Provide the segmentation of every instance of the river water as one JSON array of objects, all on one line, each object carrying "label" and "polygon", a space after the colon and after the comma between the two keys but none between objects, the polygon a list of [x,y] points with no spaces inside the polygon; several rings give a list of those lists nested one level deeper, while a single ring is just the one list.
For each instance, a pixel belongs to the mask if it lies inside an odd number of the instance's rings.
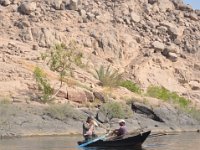
[{"label": "river water", "polygon": [[[79,136],[45,136],[43,137],[32,137],[20,138],[4,139],[0,140],[0,150],[80,150],[77,148],[77,144],[76,144],[78,140],[83,139]],[[200,150],[200,133],[182,133],[180,134],[173,135],[169,135],[154,137],[149,137],[145,142],[142,149],[139,150]],[[85,148],[84,150],[100,150],[100,149],[94,148],[93,149],[89,149]],[[135,149],[128,148],[124,148],[120,150],[133,150]],[[101,149],[102,150],[111,150],[111,147],[107,149],[103,148],[105,149]],[[113,150],[119,150],[115,148],[114,148]]]}]

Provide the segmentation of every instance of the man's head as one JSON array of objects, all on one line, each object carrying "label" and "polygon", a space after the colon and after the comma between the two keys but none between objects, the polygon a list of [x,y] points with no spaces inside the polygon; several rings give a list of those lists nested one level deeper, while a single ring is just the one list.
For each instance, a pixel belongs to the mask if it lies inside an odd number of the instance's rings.
[{"label": "man's head", "polygon": [[91,116],[88,116],[86,122],[90,123],[93,119]]},{"label": "man's head", "polygon": [[121,119],[119,121],[119,125],[122,126],[126,125],[125,124],[125,120]]},{"label": "man's head", "polygon": [[92,116],[88,116],[86,122],[88,123],[95,124],[93,125],[98,126],[98,124]]}]

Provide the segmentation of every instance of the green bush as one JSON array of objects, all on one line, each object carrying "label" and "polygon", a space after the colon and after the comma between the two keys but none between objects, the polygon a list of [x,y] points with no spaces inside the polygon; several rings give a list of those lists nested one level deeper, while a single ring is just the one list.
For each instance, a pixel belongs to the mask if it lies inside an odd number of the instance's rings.
[{"label": "green bush", "polygon": [[96,71],[97,76],[96,74],[95,77],[96,78],[100,81],[102,86],[109,87],[115,87],[119,86],[122,79],[122,75],[120,74],[119,73],[117,70],[113,71],[110,70],[110,66],[106,68],[105,68],[102,66],[97,70]]},{"label": "green bush", "polygon": [[111,120],[113,118],[128,118],[133,116],[133,112],[129,106],[123,103],[115,102],[110,102],[103,104],[100,108],[100,112],[101,112]]},{"label": "green bush", "polygon": [[42,92],[41,101],[43,103],[44,103],[48,102],[53,94],[53,89],[52,89],[50,84],[46,77],[46,75],[41,68],[37,67],[36,67],[34,71],[34,76],[36,80],[39,90]]},{"label": "green bush", "polygon": [[169,94],[168,90],[163,87],[149,86],[151,87],[148,87],[147,91],[147,95],[155,98],[161,99],[166,101],[169,100],[170,96],[169,98]]},{"label": "green bush", "polygon": [[124,87],[131,91],[132,92],[140,94],[141,92],[141,91],[140,87],[136,84],[129,80],[125,80],[127,81],[122,81],[120,84],[120,86]]},{"label": "green bush", "polygon": [[151,86],[149,87],[148,87],[147,91],[147,95],[152,97],[160,99],[165,101],[172,102],[179,105],[179,106],[184,108],[188,106],[190,103],[191,102],[187,99],[178,95],[177,93],[173,92],[170,91],[163,87]]},{"label": "green bush", "polygon": [[78,51],[78,48],[76,42],[70,41],[68,45],[66,45],[63,43],[59,44],[55,44],[50,50],[45,53],[42,53],[41,56],[42,60],[49,66],[50,70],[58,73],[59,75],[59,77],[60,85],[58,89],[54,91],[53,90],[50,85],[46,77],[46,74],[38,67],[35,68],[34,73],[35,78],[39,88],[42,92],[43,94],[41,98],[41,101],[44,103],[48,102],[48,101],[53,99],[58,93],[61,88],[62,87],[65,80],[65,75],[66,77],[67,73],[72,74],[73,69],[72,64],[74,64],[80,67],[83,66],[82,61],[83,54],[82,53]]},{"label": "green bush", "polygon": [[78,52],[78,48],[76,43],[72,41],[67,45],[63,44],[65,43],[57,44],[49,51],[45,53],[41,56],[44,61],[46,61],[47,65],[49,66],[51,70],[56,72],[59,73],[60,83],[60,87],[62,87],[64,81],[64,77],[69,73],[71,74],[73,69],[72,64],[74,64],[80,67],[84,64],[82,64],[82,60],[83,54],[80,52]]},{"label": "green bush", "polygon": [[54,105],[50,105],[46,110],[46,114],[50,116],[52,118],[60,120],[64,120],[68,118],[76,119],[78,120],[82,120],[83,118],[83,117],[80,112],[70,105],[68,104],[56,104]]},{"label": "green bush", "polygon": [[185,108],[186,107],[190,104],[190,101],[187,99],[183,97],[179,97],[177,94],[177,100],[180,106]]}]

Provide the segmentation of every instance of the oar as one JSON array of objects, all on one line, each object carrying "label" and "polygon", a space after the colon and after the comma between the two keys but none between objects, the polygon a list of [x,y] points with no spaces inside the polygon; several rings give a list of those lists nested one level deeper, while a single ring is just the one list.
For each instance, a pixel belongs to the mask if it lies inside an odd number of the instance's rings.
[{"label": "oar", "polygon": [[89,141],[78,146],[80,147],[84,147],[90,144],[103,139],[109,134],[105,134],[105,135],[99,137],[94,139],[94,140]]}]

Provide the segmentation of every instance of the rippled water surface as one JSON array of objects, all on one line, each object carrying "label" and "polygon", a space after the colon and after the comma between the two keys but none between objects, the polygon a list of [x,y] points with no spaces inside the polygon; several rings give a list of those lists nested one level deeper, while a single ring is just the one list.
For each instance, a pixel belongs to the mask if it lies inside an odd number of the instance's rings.
[{"label": "rippled water surface", "polygon": [[[78,150],[77,145],[77,141],[82,139],[81,137],[77,136],[70,136],[72,137],[66,136],[60,136],[50,137],[44,136],[46,137],[34,137],[22,138],[6,139],[0,140],[0,150]],[[156,137],[149,137],[143,145],[143,146],[142,150],[200,150],[200,133],[181,133],[183,134],[172,135],[168,135]],[[88,149],[85,148],[84,150],[110,150],[112,149],[110,148],[105,149],[100,149],[96,148]],[[131,150],[131,148],[123,148],[123,150]],[[111,150],[117,150],[116,148],[115,148]]]}]

